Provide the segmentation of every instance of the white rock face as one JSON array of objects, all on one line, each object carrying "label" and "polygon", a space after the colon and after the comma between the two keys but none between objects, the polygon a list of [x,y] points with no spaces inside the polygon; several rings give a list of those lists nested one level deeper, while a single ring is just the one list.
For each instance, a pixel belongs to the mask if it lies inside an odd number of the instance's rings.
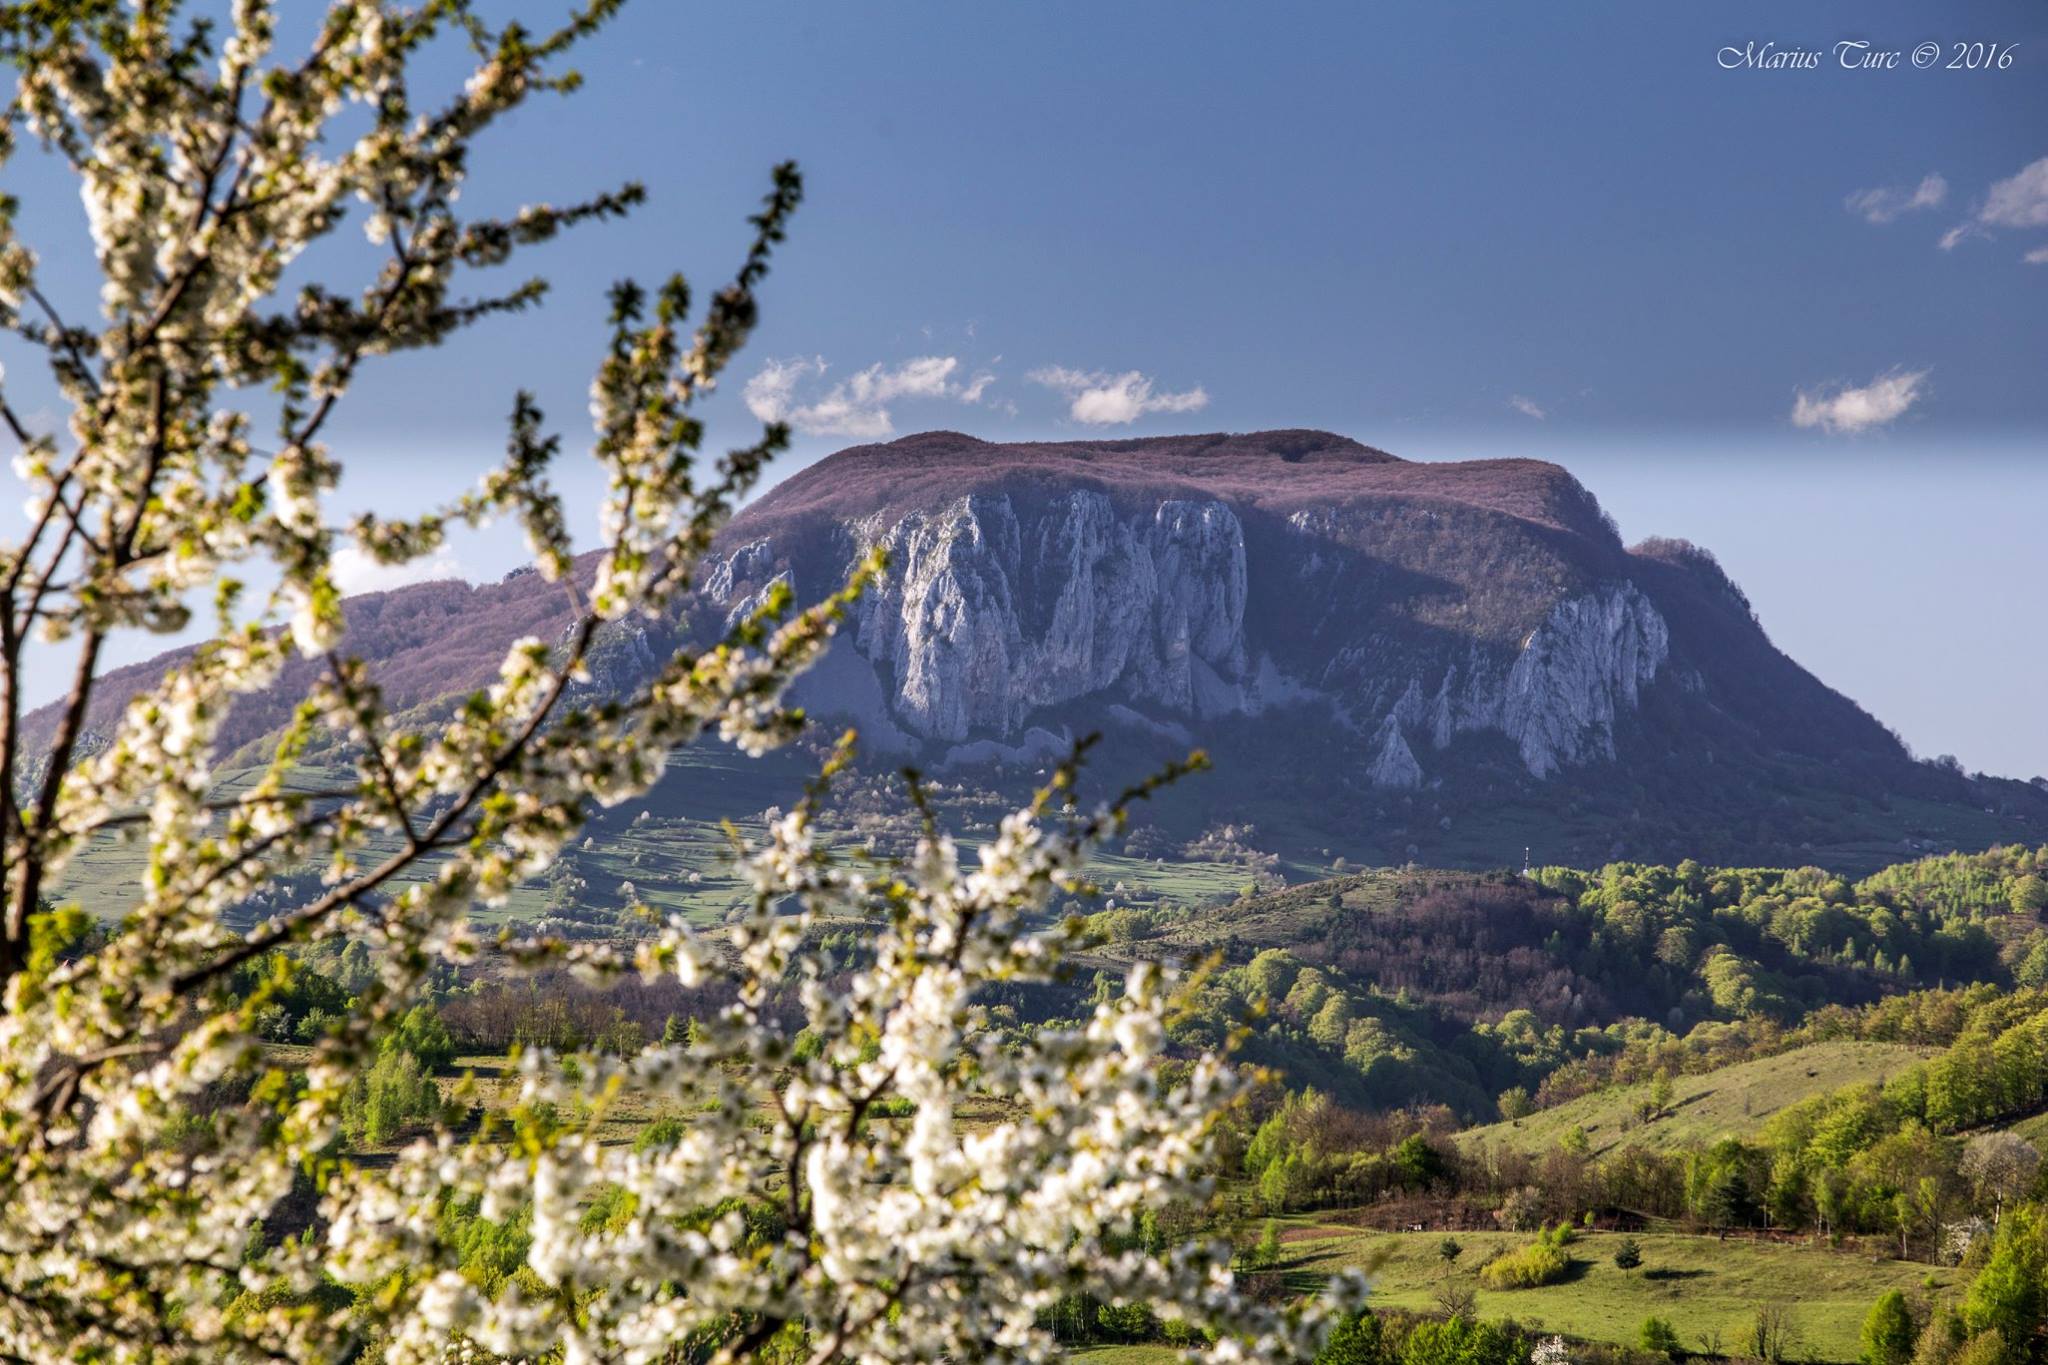
[{"label": "white rock face", "polygon": [[1381,726],[1377,755],[1367,773],[1374,785],[1382,788],[1405,789],[1419,787],[1423,779],[1423,770],[1407,742],[1397,719],[1390,715]]},{"label": "white rock face", "polygon": [[785,571],[777,573],[753,592],[742,595],[729,588],[725,600],[734,600],[725,615],[725,625],[728,630],[745,618],[750,617],[767,605],[772,594],[781,586],[787,584],[793,591],[794,585],[789,573]]},{"label": "white rock face", "polygon": [[730,601],[738,584],[757,581],[773,567],[775,557],[770,541],[757,539],[712,562],[708,568],[704,582],[704,592],[714,600],[724,603]]},{"label": "white rock face", "polygon": [[1669,630],[1660,614],[1632,583],[1561,601],[1526,645],[1507,676],[1499,727],[1516,740],[1529,771],[1540,778],[1561,767],[1596,757],[1613,760],[1616,718],[1636,707],[1641,689],[1652,681],[1669,654]]},{"label": "white rock face", "polygon": [[[1539,779],[1568,766],[1615,757],[1615,732],[1619,719],[1636,708],[1641,693],[1669,657],[1669,629],[1654,605],[1633,583],[1615,583],[1558,602],[1510,661],[1473,649],[1463,664],[1448,665],[1426,695],[1421,680],[1412,677],[1386,714],[1386,723],[1409,735],[1426,735],[1434,749],[1447,748],[1459,734],[1497,731],[1515,742],[1527,770]],[[1411,776],[1383,730],[1376,736],[1381,754],[1371,772],[1377,786],[1417,786],[1421,771]]]},{"label": "white rock face", "polygon": [[[1615,755],[1616,728],[1669,657],[1669,629],[1651,601],[1631,582],[1613,582],[1558,601],[1517,651],[1458,644],[1429,655],[1344,630],[1350,607],[1329,598],[1313,580],[1339,563],[1325,514],[1290,519],[1299,540],[1276,565],[1249,565],[1244,527],[1230,506],[1215,500],[1168,500],[1144,511],[1120,510],[1102,493],[1078,489],[1026,512],[1006,493],[971,494],[938,511],[843,528],[858,551],[882,544],[893,557],[889,579],[857,605],[850,639],[833,650],[829,687],[803,688],[806,706],[857,716],[866,733],[905,746],[944,744],[948,763],[1006,760],[1041,749],[1067,704],[1091,697],[1139,729],[1184,734],[1183,722],[1249,714],[1301,700],[1330,704],[1358,734],[1367,778],[1381,788],[1416,788],[1429,779],[1421,754],[1446,749],[1462,734],[1505,734],[1535,777]],[[1324,614],[1324,656],[1304,659],[1302,638],[1260,640],[1245,614],[1254,571],[1288,576],[1293,592]],[[758,600],[778,562],[770,544],[757,540],[708,566],[706,592],[734,612]]]},{"label": "white rock face", "polygon": [[1219,502],[1167,501],[1145,516],[1123,517],[1101,493],[1076,490],[1024,525],[1008,495],[969,495],[933,516],[915,515],[890,525],[855,528],[858,541],[888,547],[895,567],[887,584],[861,603],[856,648],[893,678],[897,716],[906,729],[931,740],[960,741],[972,734],[1009,737],[1036,711],[1097,693],[1183,714],[1215,714],[1247,709],[1253,689],[1244,637],[1247,568],[1243,532],[1235,513]]}]

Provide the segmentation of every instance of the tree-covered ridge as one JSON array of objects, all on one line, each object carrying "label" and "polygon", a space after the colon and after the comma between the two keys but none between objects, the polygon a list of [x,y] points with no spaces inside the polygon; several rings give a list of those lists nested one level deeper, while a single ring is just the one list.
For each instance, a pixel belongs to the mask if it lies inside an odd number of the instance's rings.
[{"label": "tree-covered ridge", "polygon": [[[1945,1047],[1981,1024],[1980,1007],[2016,981],[2035,984],[2048,951],[2039,918],[1996,898],[1962,910],[1948,886],[2023,881],[2042,856],[2027,849],[1907,863],[1857,885],[1814,869],[1726,869],[1616,864],[1590,872],[1546,868],[1532,878],[1379,870],[1248,897],[1218,912],[1124,902],[1086,917],[1097,971],[1031,989],[993,983],[984,995],[993,1024],[1019,1035],[1077,1020],[1111,988],[1114,966],[1126,959],[1219,955],[1216,966],[1187,991],[1170,1025],[1171,1043],[1185,1054],[1238,1042],[1246,1058],[1356,1108],[1383,1110],[1442,1105],[1466,1123],[1542,1110],[1606,1088],[1701,1073],[1810,1044],[1844,1039]],[[511,1044],[612,1047],[606,1039],[657,1037],[671,1018],[713,1013],[722,1004],[621,983],[597,995],[562,976],[541,983],[472,975],[442,981],[437,1000],[465,1049],[492,1053]],[[280,1041],[307,1041],[335,1016],[364,971],[362,947],[327,949],[302,963],[293,991],[320,1001],[307,1022],[294,1016],[270,1034]],[[843,973],[861,966],[876,926],[847,921],[818,932],[818,947]],[[601,936],[633,932],[623,921],[586,927]],[[340,984],[316,987],[321,972]]]},{"label": "tree-covered ridge", "polygon": [[[1595,948],[1635,965],[1691,971],[1717,1011],[1744,1015],[1762,1009],[1783,1015],[1836,998],[1829,975],[1839,971],[1909,984],[1995,978],[2001,970],[2000,949],[2009,939],[2038,931],[2033,911],[2015,911],[2010,895],[1981,904],[1945,893],[1968,874],[1919,876],[1911,863],[1856,884],[1822,869],[1705,868],[1689,860],[1674,867],[1613,864],[1590,874],[1562,868],[1543,868],[1536,879],[1563,895],[1592,922]],[[1955,856],[1942,862],[1968,864],[1971,860]],[[2002,849],[1978,860],[2007,856]]]},{"label": "tree-covered ridge", "polygon": [[1443,1103],[1469,1119],[1560,1102],[1609,1084],[1705,1070],[1819,1038],[1913,1033],[1912,1042],[1949,1042],[1961,1028],[1955,1019],[1903,1029],[1883,1001],[1949,983],[2036,984],[2048,973],[2048,936],[2030,890],[2048,851],[2003,848],[1900,865],[1858,884],[1821,870],[1613,864],[1591,871],[1549,867],[1526,876],[1373,871],[1245,898],[1215,913],[1114,909],[1090,918],[1110,958],[1218,952],[1222,959],[1174,1026],[1183,1045],[1215,1045],[1248,1020],[1252,1056],[1354,1104]]},{"label": "tree-covered ridge", "polygon": [[2007,913],[2038,916],[2048,908],[2048,846],[2030,849],[2021,845],[2009,845],[1974,854],[1954,853],[1926,858],[1885,868],[1858,883],[1858,896],[1872,897],[1897,896],[1919,905],[1936,907],[1953,914],[1995,918]]}]

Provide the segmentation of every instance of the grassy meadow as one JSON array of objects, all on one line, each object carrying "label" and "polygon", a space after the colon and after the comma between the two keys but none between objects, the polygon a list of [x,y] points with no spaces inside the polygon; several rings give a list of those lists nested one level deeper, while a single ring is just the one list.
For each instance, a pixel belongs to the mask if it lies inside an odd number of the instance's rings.
[{"label": "grassy meadow", "polygon": [[[1561,1283],[1534,1289],[1477,1290],[1477,1312],[1482,1319],[1513,1318],[1525,1325],[1586,1339],[1634,1345],[1643,1319],[1653,1315],[1669,1320],[1689,1351],[1716,1340],[1730,1353],[1760,1306],[1777,1303],[1789,1309],[1800,1341],[1796,1356],[1826,1362],[1855,1361],[1860,1324],[1875,1298],[1890,1288],[1910,1292],[1947,1285],[1959,1272],[1812,1245],[1653,1232],[1637,1235],[1644,1263],[1630,1272],[1612,1264],[1619,1234],[1589,1233],[1572,1243],[1573,1274]],[[1372,1269],[1374,1305],[1434,1313],[1446,1277],[1477,1289],[1477,1270],[1500,1252],[1528,1241],[1524,1234],[1456,1233],[1464,1251],[1449,1273],[1437,1253],[1444,1233],[1369,1233],[1328,1220],[1302,1219],[1283,1225],[1284,1270],[1308,1280],[1350,1265]]]},{"label": "grassy meadow", "polygon": [[[815,773],[815,761],[800,752],[780,752],[752,760],[724,745],[696,745],[671,752],[660,780],[644,800],[614,810],[593,810],[583,835],[565,852],[556,875],[572,875],[584,884],[574,902],[602,907],[622,903],[621,886],[630,882],[637,896],[662,915],[679,913],[699,924],[716,923],[746,898],[742,883],[731,871],[728,825],[751,838],[764,833],[767,813],[786,810]],[[1092,875],[1104,889],[1123,885],[1123,900],[1205,906],[1235,898],[1250,879],[1244,866],[1220,861],[1144,858],[1104,850],[1091,864]],[[131,909],[147,871],[146,844],[111,832],[88,845],[65,868],[57,889],[101,920],[117,920]],[[524,882],[501,906],[473,908],[479,924],[536,919],[548,912],[551,886],[545,876]],[[294,771],[290,786],[307,793],[348,790],[355,779],[350,768],[309,763]],[[870,832],[857,812],[828,808],[820,823],[835,840],[856,844]],[[214,791],[216,799],[230,796],[254,783],[260,769],[225,770]],[[432,879],[436,863],[430,857],[391,881],[393,890]],[[396,839],[372,838],[360,858],[367,865],[396,850]],[[1314,870],[1290,866],[1289,875],[1297,878]]]},{"label": "grassy meadow", "polygon": [[[1670,1322],[1688,1351],[1740,1354],[1739,1340],[1761,1306],[1778,1305],[1790,1310],[1794,1358],[1843,1365],[1859,1358],[1859,1327],[1873,1300],[1892,1288],[1913,1296],[1948,1287],[1962,1273],[1817,1246],[1651,1232],[1636,1235],[1644,1257],[1640,1269],[1622,1272],[1611,1262],[1619,1234],[1591,1233],[1573,1243],[1574,1274],[1562,1283],[1530,1290],[1477,1290],[1477,1313],[1484,1320],[1512,1318],[1527,1330],[1634,1347],[1644,1318],[1655,1315]],[[1343,1267],[1364,1266],[1371,1272],[1373,1306],[1428,1313],[1439,1312],[1437,1296],[1447,1281],[1476,1289],[1478,1269],[1497,1253],[1528,1240],[1520,1234],[1458,1233],[1463,1253],[1449,1272],[1437,1254],[1443,1233],[1369,1233],[1324,1218],[1286,1220],[1282,1267],[1301,1288]],[[1113,1345],[1077,1350],[1072,1358],[1095,1365],[1165,1365],[1180,1353],[1160,1345]]]},{"label": "grassy meadow", "polygon": [[1852,1084],[1880,1083],[1938,1050],[1898,1044],[1849,1040],[1815,1044],[1703,1073],[1673,1077],[1673,1101],[1663,1117],[1644,1123],[1637,1113],[1652,1091],[1650,1082],[1607,1089],[1525,1117],[1470,1129],[1458,1136],[1466,1146],[1495,1145],[1534,1152],[1554,1148],[1575,1127],[1583,1130],[1595,1155],[1633,1145],[1667,1152],[1708,1144],[1726,1135],[1747,1136],[1761,1130],[1776,1113],[1803,1100]]}]

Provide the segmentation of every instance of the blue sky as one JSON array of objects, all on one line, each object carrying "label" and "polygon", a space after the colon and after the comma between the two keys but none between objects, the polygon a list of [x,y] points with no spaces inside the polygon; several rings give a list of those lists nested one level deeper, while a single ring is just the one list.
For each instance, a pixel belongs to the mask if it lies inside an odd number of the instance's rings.
[{"label": "blue sky", "polygon": [[[1012,440],[1289,426],[1327,427],[1411,458],[1537,455],[1572,468],[1617,516],[1626,535],[1682,534],[1711,547],[1748,591],[1777,642],[1928,752],[2021,777],[2048,772],[2039,599],[2048,564],[2048,7],[2015,3],[1401,5],[640,3],[585,53],[586,92],[527,110],[479,156],[472,204],[571,198],[638,176],[652,200],[631,223],[589,230],[529,258],[557,284],[545,310],[489,327],[362,385],[334,444],[356,467],[345,493],[364,503],[465,485],[498,448],[512,388],[534,387],[566,433],[579,436],[607,282],[682,268],[707,285],[731,267],[772,161],[797,157],[810,193],[765,294],[765,325],[719,403],[715,430],[739,439],[758,410],[792,417],[802,431],[789,469],[862,438],[944,426]],[[1908,54],[1920,42],[2015,45],[2006,70],[1842,70],[1833,47],[1846,39]],[[1755,44],[1819,52],[1818,70],[1724,69],[1722,52]],[[514,561],[504,537],[456,546],[463,572],[494,575]],[[76,199],[45,167],[9,171],[15,193]],[[39,243],[55,278],[85,259]]]}]

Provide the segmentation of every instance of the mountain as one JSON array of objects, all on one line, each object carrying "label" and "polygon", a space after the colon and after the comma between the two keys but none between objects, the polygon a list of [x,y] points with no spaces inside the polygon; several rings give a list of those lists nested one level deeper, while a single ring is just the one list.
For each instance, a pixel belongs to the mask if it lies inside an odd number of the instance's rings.
[{"label": "mountain", "polygon": [[[1521,858],[1583,864],[1624,856],[1879,865],[1909,851],[2037,838],[2048,829],[2048,791],[1916,762],[1892,732],[1774,648],[1743,595],[1705,551],[1675,540],[1625,546],[1591,494],[1559,466],[1524,459],[1417,464],[1322,431],[1003,445],[942,431],[842,451],[792,476],[735,518],[704,568],[700,601],[683,621],[623,623],[605,633],[601,685],[624,688],[678,641],[706,638],[782,578],[806,601],[833,589],[871,546],[887,547],[893,567],[797,698],[824,719],[857,723],[872,762],[919,765],[961,785],[1013,793],[1081,733],[1100,730],[1114,780],[1198,743],[1216,755],[1219,773],[1178,789],[1156,817],[1168,850],[1209,831],[1305,867],[1347,859],[1495,866]],[[503,642],[525,633],[558,636],[567,623],[565,597],[529,574],[484,587],[431,583],[351,600],[350,646],[372,660],[395,706],[424,705],[489,679]],[[275,693],[237,707],[227,742],[241,745],[276,727],[311,666],[297,665]],[[117,699],[163,666],[156,660],[115,675]]]},{"label": "mountain", "polygon": [[1677,540],[1625,546],[1591,494],[1559,466],[1525,459],[1415,464],[1327,432],[1273,432],[1052,444],[995,444],[944,431],[843,451],[790,478],[735,521],[704,582],[709,599],[731,613],[783,576],[805,597],[826,591],[870,545],[888,547],[894,568],[801,698],[818,713],[859,723],[867,745],[948,773],[1040,765],[1086,728],[1160,751],[1199,742],[1217,751],[1221,775],[1201,819],[1291,827],[1295,843],[1381,860],[1419,856],[1500,865],[1533,845],[1539,860],[1742,855],[1872,866],[1924,845],[2022,838],[2048,820],[2048,794],[2029,784],[1972,780],[1915,761],[1892,732],[1773,647],[1745,598],[1707,552]]}]

